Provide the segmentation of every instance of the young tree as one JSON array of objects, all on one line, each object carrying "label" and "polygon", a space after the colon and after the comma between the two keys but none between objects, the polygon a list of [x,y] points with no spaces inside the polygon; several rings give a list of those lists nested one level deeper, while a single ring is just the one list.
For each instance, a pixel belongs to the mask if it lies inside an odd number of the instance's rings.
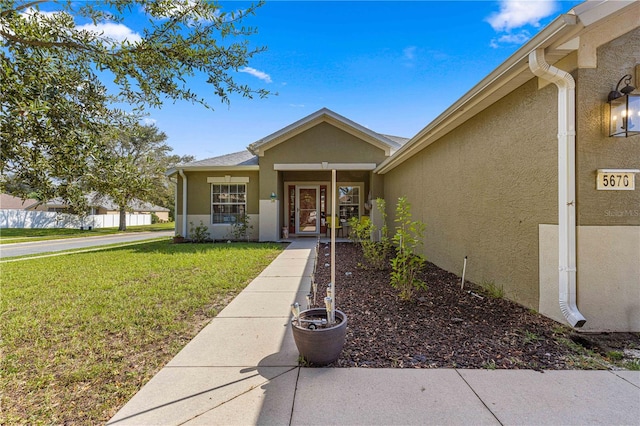
[{"label": "young tree", "polygon": [[[269,91],[236,84],[233,74],[264,48],[249,48],[248,37],[256,30],[239,25],[246,16],[254,13],[259,4],[227,14],[214,2],[202,0],[95,0],[90,2],[27,0],[0,0],[0,80],[1,84],[0,111],[0,173],[14,175],[47,198],[62,196],[73,204],[82,204],[87,188],[82,187],[82,177],[101,151],[102,135],[111,127],[128,127],[149,107],[159,107],[164,100],[185,100],[211,107],[204,96],[191,91],[188,79],[204,75],[214,97],[228,103],[232,93],[248,97],[268,95]],[[119,38],[108,35],[107,28],[129,29],[124,24],[132,15],[141,11],[146,19],[144,28]],[[110,92],[105,84],[106,80],[114,82],[116,89]],[[131,105],[126,114],[113,105]]]},{"label": "young tree", "polygon": [[192,160],[191,156],[181,157],[167,154],[173,149],[165,143],[167,136],[154,125],[146,125],[134,124],[124,129],[116,130],[104,141],[104,151],[96,156],[91,172],[85,176],[89,186],[96,189],[99,194],[108,195],[118,205],[120,214],[119,230],[126,231],[126,214],[130,209],[131,203],[134,199],[150,202],[157,202],[158,198],[157,194],[167,191],[167,179],[164,173],[166,169],[179,162],[187,162]]}]

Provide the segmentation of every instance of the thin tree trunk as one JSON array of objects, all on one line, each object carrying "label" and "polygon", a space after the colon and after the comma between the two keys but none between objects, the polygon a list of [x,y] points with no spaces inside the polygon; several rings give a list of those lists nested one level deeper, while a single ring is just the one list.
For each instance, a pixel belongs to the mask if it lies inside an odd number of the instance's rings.
[{"label": "thin tree trunk", "polygon": [[120,211],[119,216],[120,214],[119,223],[119,231],[126,231],[126,211],[124,207],[120,207]]}]

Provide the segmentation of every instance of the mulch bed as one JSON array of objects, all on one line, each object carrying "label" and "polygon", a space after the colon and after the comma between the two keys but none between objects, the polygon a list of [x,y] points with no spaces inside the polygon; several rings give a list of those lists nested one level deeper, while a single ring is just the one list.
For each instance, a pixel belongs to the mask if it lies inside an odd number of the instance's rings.
[{"label": "mulch bed", "polygon": [[[338,307],[349,317],[346,342],[340,357],[332,366],[337,367],[401,368],[431,368],[566,369],[585,368],[585,364],[575,361],[580,358],[578,350],[560,340],[573,338],[575,334],[571,329],[504,298],[494,298],[482,293],[481,289],[465,282],[465,289],[461,290],[461,278],[428,262],[421,277],[427,284],[427,290],[419,290],[409,302],[398,298],[398,291],[390,286],[390,269],[379,271],[361,267],[365,263],[358,245],[350,243],[336,243],[336,288]],[[330,244],[320,244],[315,276],[319,289],[330,282]],[[318,290],[318,299],[323,300],[324,290]],[[630,335],[636,339],[640,348],[640,335]],[[469,294],[470,289],[483,298]]]}]

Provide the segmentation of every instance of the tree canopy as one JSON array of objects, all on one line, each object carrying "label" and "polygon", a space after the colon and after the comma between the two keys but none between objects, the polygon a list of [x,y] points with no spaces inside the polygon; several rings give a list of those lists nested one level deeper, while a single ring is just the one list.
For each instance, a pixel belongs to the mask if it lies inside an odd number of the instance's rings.
[{"label": "tree canopy", "polygon": [[167,204],[167,198],[171,192],[164,172],[170,167],[182,162],[188,162],[193,160],[191,156],[181,157],[169,154],[173,149],[165,143],[167,136],[154,125],[145,125],[135,124],[125,129],[119,129],[105,137],[103,152],[97,155],[92,166],[89,174],[85,176],[87,183],[99,193],[103,195],[107,195],[119,206],[120,214],[120,230],[126,230],[126,213],[132,201],[138,199],[152,202],[161,205]]},{"label": "tree canopy", "polygon": [[[261,3],[228,14],[213,2],[201,0],[98,0],[89,2],[0,0],[1,81],[0,116],[0,171],[3,176],[11,175],[31,188],[36,188],[42,198],[61,196],[71,202],[82,203],[82,195],[88,188],[83,187],[83,177],[103,150],[104,136],[115,128],[130,128],[149,108],[161,106],[165,100],[184,100],[212,107],[203,94],[194,93],[189,86],[190,79],[205,78],[214,97],[228,104],[231,95],[265,97],[268,91],[237,84],[233,75],[264,47],[251,48],[248,38],[256,29],[240,26],[243,19],[254,12]],[[138,27],[126,37],[116,38],[104,30],[109,25],[123,26],[132,13],[142,11],[146,19],[143,28]]]}]

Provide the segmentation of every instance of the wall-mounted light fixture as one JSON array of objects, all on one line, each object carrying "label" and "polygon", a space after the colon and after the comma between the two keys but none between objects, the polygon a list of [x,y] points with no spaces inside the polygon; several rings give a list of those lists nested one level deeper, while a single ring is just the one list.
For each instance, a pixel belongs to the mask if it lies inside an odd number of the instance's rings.
[{"label": "wall-mounted light fixture", "polygon": [[[627,74],[622,77],[617,84],[615,90],[611,91],[608,96],[608,101],[610,108],[610,115],[609,136],[624,137],[640,134],[640,95],[630,94],[636,89],[630,85],[632,76]],[[620,86],[624,82],[626,86],[620,89]]]},{"label": "wall-mounted light fixture", "polygon": [[272,192],[270,196],[270,198],[271,202],[275,202],[277,198],[277,196],[275,192]]}]

